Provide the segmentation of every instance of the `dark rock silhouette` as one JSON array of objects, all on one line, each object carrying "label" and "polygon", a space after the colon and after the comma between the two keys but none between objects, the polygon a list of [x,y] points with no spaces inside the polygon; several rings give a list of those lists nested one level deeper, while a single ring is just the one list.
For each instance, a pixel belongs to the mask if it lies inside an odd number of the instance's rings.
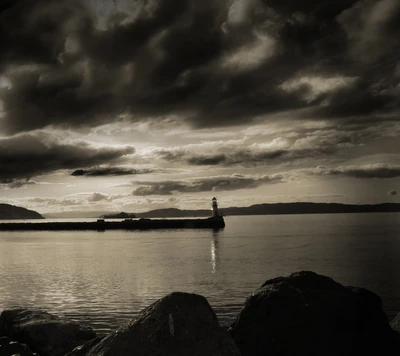
[{"label": "dark rock silhouette", "polygon": [[64,356],[84,356],[96,345],[104,338],[104,336],[100,336],[88,341],[84,345],[80,345],[76,347],[69,353]]},{"label": "dark rock silhouette", "polygon": [[7,337],[0,337],[0,356],[16,356],[14,355],[23,356],[34,356],[37,354],[35,354],[31,351],[27,345],[16,342]]},{"label": "dark rock silhouette", "polygon": [[229,330],[243,356],[250,356],[266,355],[270,356],[299,355],[315,356],[378,355],[390,355],[392,349],[400,353],[400,345],[397,333],[392,330],[383,311],[380,298],[373,293],[361,288],[345,287],[329,278],[310,272],[298,272],[285,278],[281,277],[267,281],[247,299],[244,307]]},{"label": "dark rock silhouette", "polygon": [[83,353],[78,350],[69,356],[128,356],[135,355],[142,356],[146,355],[157,356],[165,355],[172,356],[239,356],[240,354],[235,344],[227,332],[220,327],[215,314],[205,298],[200,295],[176,292],[166,296],[143,310],[138,317],[126,326],[108,335],[88,351]]},{"label": "dark rock silhouette", "polygon": [[45,218],[35,211],[29,210],[24,208],[11,205],[7,204],[0,204],[0,220],[24,219],[43,219]]},{"label": "dark rock silhouette", "polygon": [[390,326],[391,324],[392,329],[400,333],[400,313],[398,314],[397,314],[395,318],[391,321]]},{"label": "dark rock silhouette", "polygon": [[7,336],[13,340],[27,344],[31,350],[38,353],[42,356],[62,356],[77,346],[82,344],[96,336],[94,332],[88,327],[84,327],[76,323],[63,320],[46,312],[23,309],[11,309],[2,311],[0,318],[0,336]]}]

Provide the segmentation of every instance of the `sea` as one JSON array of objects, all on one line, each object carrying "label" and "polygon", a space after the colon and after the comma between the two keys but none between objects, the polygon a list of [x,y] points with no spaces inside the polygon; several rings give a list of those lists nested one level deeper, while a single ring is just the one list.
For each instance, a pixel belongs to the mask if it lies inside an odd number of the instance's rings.
[{"label": "sea", "polygon": [[308,270],[331,277],[343,285],[364,287],[378,294],[382,299],[384,310],[390,320],[400,311],[400,213],[372,213],[366,214],[263,215],[259,216],[225,216],[226,227],[218,231],[208,230],[166,230],[130,231],[0,232],[0,310],[12,307],[38,308],[49,312],[90,326],[101,335],[126,324],[143,309],[158,299],[174,291],[196,293],[205,296],[215,311],[222,326],[227,326],[234,320],[250,293],[262,285],[266,280],[304,270]]}]

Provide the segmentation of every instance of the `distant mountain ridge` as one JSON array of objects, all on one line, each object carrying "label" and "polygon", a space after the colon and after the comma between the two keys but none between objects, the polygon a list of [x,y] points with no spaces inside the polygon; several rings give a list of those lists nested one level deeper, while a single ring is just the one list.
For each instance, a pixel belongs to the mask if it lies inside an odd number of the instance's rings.
[{"label": "distant mountain ridge", "polygon": [[385,212],[400,212],[400,204],[396,203],[371,204],[365,205],[345,204],[337,203],[321,203],[299,202],[293,203],[258,204],[247,207],[234,207],[223,209],[221,209],[222,213],[226,215],[261,215],[268,214],[266,215],[287,214],[322,214],[327,213],[331,214],[338,213],[362,213]]},{"label": "distant mountain ridge", "polygon": [[42,215],[35,211],[7,204],[0,204],[0,220],[26,219],[45,219]]},{"label": "distant mountain ridge", "polygon": [[[386,212],[400,212],[400,203],[388,203],[363,205],[332,203],[325,203],[295,202],[293,203],[256,204],[248,207],[237,207],[221,208],[220,211],[224,216],[233,215],[266,215],[289,214],[321,214],[328,213],[332,214],[337,213],[363,213]],[[206,217],[211,216],[211,210],[207,209],[195,210],[182,210],[175,208],[167,208],[165,209],[157,209],[142,213],[132,213],[138,218],[183,217]]]}]

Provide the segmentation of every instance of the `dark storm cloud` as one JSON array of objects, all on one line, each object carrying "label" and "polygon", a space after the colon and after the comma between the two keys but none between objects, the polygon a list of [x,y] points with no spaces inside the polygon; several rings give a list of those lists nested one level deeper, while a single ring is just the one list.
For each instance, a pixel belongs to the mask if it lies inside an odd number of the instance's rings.
[{"label": "dark storm cloud", "polygon": [[198,166],[215,165],[221,165],[228,166],[235,165],[252,166],[261,163],[266,163],[281,157],[283,161],[283,156],[291,156],[291,159],[297,159],[287,150],[272,150],[267,151],[259,150],[253,150],[250,148],[239,148],[223,147],[215,150],[222,151],[233,151],[228,153],[212,153],[196,154],[195,152],[187,150],[173,150],[163,149],[158,151],[154,151],[154,153],[163,159],[169,162],[176,163],[184,162],[190,165]]},{"label": "dark storm cloud", "polygon": [[395,178],[400,177],[400,166],[394,165],[374,164],[356,167],[356,166],[339,167],[335,169],[330,169],[324,166],[320,166],[316,172],[316,174],[329,175],[347,176],[356,178],[365,179],[384,179]]},{"label": "dark storm cloud", "polygon": [[138,187],[133,191],[133,195],[143,196],[152,195],[170,195],[177,192],[182,193],[191,193],[211,191],[231,191],[235,190],[256,188],[264,184],[270,184],[283,182],[285,178],[281,175],[267,175],[260,177],[255,177],[237,174],[229,176],[219,176],[203,178],[187,181],[172,181],[150,182],[141,182],[142,186]]},{"label": "dark storm cloud", "polygon": [[31,185],[45,185],[50,186],[61,185],[65,185],[62,183],[58,183],[38,181],[33,180],[24,178],[26,179],[15,179],[11,181],[7,180],[5,181],[9,183],[1,183],[3,181],[0,181],[0,185],[0,189],[15,189],[24,188]]},{"label": "dark storm cloud", "polygon": [[139,174],[147,174],[155,172],[151,169],[137,169],[121,167],[93,167],[86,169],[79,169],[72,172],[70,176],[83,176],[92,177],[115,176],[132,175]]},{"label": "dark storm cloud", "polygon": [[[396,93],[399,77],[395,75],[399,55],[400,21],[398,0],[366,1],[319,1],[315,0],[299,1],[222,1],[157,0],[138,3],[135,16],[115,13],[100,22],[90,4],[82,0],[38,1],[20,0],[7,3],[0,8],[1,75],[6,78],[0,88],[4,116],[0,121],[1,131],[12,133],[41,128],[51,125],[71,127],[92,126],[115,121],[122,114],[136,120],[173,114],[180,116],[197,128],[247,123],[257,116],[292,109],[313,108],[307,115],[321,117],[350,117],[384,113],[397,113],[400,106]],[[357,78],[352,84],[346,83],[339,87],[322,90],[310,82],[300,82],[287,91],[281,84],[301,77],[333,78]],[[99,7],[102,2],[91,2]]]},{"label": "dark storm cloud", "polygon": [[258,144],[256,143],[245,145],[243,141],[238,141],[231,144],[218,141],[214,143],[208,142],[204,144],[190,145],[181,148],[161,149],[156,149],[152,151],[153,154],[168,162],[181,164],[180,163],[184,162],[190,165],[201,166],[211,166],[215,165],[222,166],[233,166],[237,165],[246,167],[255,166],[262,164],[276,164],[313,159],[329,158],[344,148],[352,147],[363,142],[371,137],[368,132],[345,130],[333,129],[308,131],[304,137],[290,140],[285,138],[278,137],[270,142]]},{"label": "dark storm cloud", "polygon": [[200,166],[203,165],[240,165],[249,166],[256,165],[260,163],[266,163],[274,160],[278,158],[283,158],[283,156],[288,155],[288,151],[282,150],[269,151],[261,152],[254,152],[250,150],[237,150],[239,151],[230,154],[204,155],[195,155],[189,156],[186,160],[187,164]]},{"label": "dark storm cloud", "polygon": [[53,1],[40,0],[36,1],[28,0],[17,0],[13,1],[2,1],[2,5],[0,5],[0,42],[2,45],[2,55],[0,58],[0,69],[4,69],[7,65],[14,64],[58,64],[58,55],[63,52],[67,33],[73,33],[80,30],[90,19],[87,15],[81,2],[77,0],[61,1],[57,2]]},{"label": "dark storm cloud", "polygon": [[0,122],[0,129],[5,132],[12,133],[31,130],[52,125],[78,126],[103,122],[99,116],[100,112],[106,115],[110,112],[117,113],[112,93],[102,90],[88,94],[84,77],[90,83],[90,78],[85,69],[88,60],[80,50],[74,47],[78,46],[77,38],[82,38],[93,26],[93,18],[82,1],[76,0],[67,1],[19,0],[0,12],[0,40],[2,44],[0,60],[0,74],[7,79],[7,86],[0,86],[0,98],[5,116]]},{"label": "dark storm cloud", "polygon": [[218,165],[222,164],[226,162],[227,158],[224,154],[219,154],[215,155],[201,155],[193,156],[187,159],[187,163],[188,163],[192,165]]},{"label": "dark storm cloud", "polygon": [[397,106],[398,104],[392,95],[384,93],[377,93],[372,90],[370,82],[365,80],[358,80],[355,84],[342,88],[333,91],[328,99],[329,104],[322,106],[316,110],[316,113],[322,117],[343,117],[366,116],[376,114],[389,110],[389,106],[392,104]]},{"label": "dark storm cloud", "polygon": [[15,189],[21,188],[26,186],[29,185],[34,185],[38,183],[32,180],[15,180],[11,183],[7,184],[0,184],[0,186],[6,186],[6,188]]},{"label": "dark storm cloud", "polygon": [[135,149],[131,146],[115,147],[103,146],[97,147],[83,141],[68,143],[62,143],[45,135],[24,134],[22,135],[0,139],[0,183],[12,183],[16,181],[24,180],[28,181],[32,177],[62,169],[72,169],[118,161],[121,157],[134,153]]},{"label": "dark storm cloud", "polygon": [[305,0],[301,1],[295,0],[262,0],[262,2],[274,8],[281,13],[286,16],[290,16],[294,12],[299,11],[297,12],[309,13],[319,18],[327,20],[332,20],[344,10],[354,5],[359,0],[338,0],[334,1],[328,0]]}]

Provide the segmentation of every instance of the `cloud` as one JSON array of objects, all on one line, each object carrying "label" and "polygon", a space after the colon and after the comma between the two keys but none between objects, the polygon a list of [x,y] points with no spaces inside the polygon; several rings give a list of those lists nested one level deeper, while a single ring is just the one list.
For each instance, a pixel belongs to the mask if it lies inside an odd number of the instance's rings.
[{"label": "cloud", "polygon": [[98,202],[104,200],[108,200],[108,195],[103,194],[96,192],[95,192],[88,198],[89,202]]},{"label": "cloud", "polygon": [[[270,151],[256,148],[256,146],[242,148],[238,147],[233,148],[228,145],[225,148],[221,147],[221,148],[202,153],[195,153],[195,150],[187,150],[184,148],[178,148],[154,150],[154,153],[164,160],[177,163],[184,162],[190,165],[200,166],[213,165],[223,166],[240,165],[247,166],[256,165],[260,163],[266,163],[274,160],[287,154],[287,150],[274,150]],[[214,151],[224,151],[230,153],[219,153]]]},{"label": "cloud", "polygon": [[9,184],[8,183],[8,187],[12,189],[24,187],[28,185],[33,185],[37,184],[37,182],[32,180],[22,180],[18,181],[15,181]]},{"label": "cloud", "polygon": [[137,169],[122,167],[93,167],[86,169],[79,169],[72,172],[70,176],[81,176],[92,177],[115,176],[132,175],[139,174],[147,174],[155,172],[153,169]]},{"label": "cloud", "polygon": [[[81,0],[37,1],[19,0],[2,7],[0,14],[2,53],[0,61],[1,86],[2,117],[0,131],[11,134],[52,126],[77,128],[98,126],[123,119],[134,122],[174,115],[180,120],[197,128],[239,125],[282,111],[308,109],[307,118],[374,118],[372,114],[398,114],[400,106],[398,98],[392,91],[400,82],[395,75],[398,58],[399,30],[397,18],[399,9],[398,0],[366,1],[261,1],[187,0],[138,2],[131,6],[109,6]],[[369,59],[360,64],[360,57]]]},{"label": "cloud", "polygon": [[400,166],[396,165],[374,164],[368,164],[370,165],[354,166],[350,166],[338,167],[335,169],[330,169],[324,166],[319,166],[315,172],[314,170],[314,174],[327,175],[346,176],[363,179],[384,179],[395,178],[400,177]]},{"label": "cloud", "polygon": [[168,181],[152,182],[141,182],[142,185],[137,188],[133,191],[133,195],[141,196],[154,195],[170,195],[177,192],[182,193],[191,193],[217,191],[230,191],[242,189],[249,189],[256,188],[264,184],[282,183],[285,179],[282,175],[266,175],[257,177],[246,175],[235,174],[228,176],[215,176],[203,178],[199,178],[186,181],[176,181],[172,180]]},{"label": "cloud", "polygon": [[396,0],[382,0],[380,1],[367,0],[358,2],[352,7],[345,10],[338,16],[338,20],[345,30],[348,36],[351,45],[349,49],[352,55],[362,62],[371,62],[375,61],[381,57],[389,54],[397,43],[396,38],[400,33],[400,28],[398,25],[398,18],[400,14],[400,3]]},{"label": "cloud", "polygon": [[29,185],[34,185],[39,183],[33,180],[25,179],[27,180],[17,180],[11,181],[8,183],[0,183],[0,189],[12,189],[25,188]]},{"label": "cloud", "polygon": [[377,83],[375,88],[371,87],[371,79],[364,78],[359,80],[346,87],[340,87],[333,91],[330,95],[326,97],[324,103],[315,109],[315,114],[320,117],[329,118],[348,118],[364,116],[374,119],[373,115],[386,114],[391,111],[390,106],[398,108],[398,101],[394,99],[391,95],[383,90],[383,87],[379,88],[377,86],[381,86],[383,82]]},{"label": "cloud", "polygon": [[357,78],[349,77],[321,77],[317,76],[311,77],[306,76],[302,76],[298,78],[292,78],[282,83],[280,86],[282,89],[288,92],[295,92],[304,89],[304,99],[309,102],[315,101],[318,97],[337,90],[343,88],[347,88],[357,81]]},{"label": "cloud", "polygon": [[166,161],[174,163],[184,162],[190,165],[222,165],[226,166],[239,164],[250,165],[273,159],[282,156],[287,151],[284,149],[290,147],[290,143],[286,139],[276,138],[268,142],[247,144],[245,139],[212,141],[205,141],[201,143],[184,145],[166,148],[152,147],[137,154],[145,159],[152,157],[158,157]]},{"label": "cloud", "polygon": [[192,165],[218,165],[223,164],[228,161],[226,155],[222,154],[218,154],[214,155],[202,155],[192,156],[186,159],[187,163],[191,164]]},{"label": "cloud", "polygon": [[[331,157],[342,149],[354,147],[363,143],[372,137],[376,137],[376,133],[357,127],[335,128],[329,127],[325,129],[299,130],[297,135],[288,135],[288,137],[277,137],[269,141],[254,142],[246,138],[242,140],[218,141],[209,141],[198,144],[191,144],[167,148],[153,148],[138,154],[144,157],[151,154],[171,163],[183,163],[198,166],[233,166],[237,165],[244,166],[256,166],[262,164],[280,164],[290,162],[309,160]],[[381,130],[380,135],[388,134]]]},{"label": "cloud", "polygon": [[392,191],[388,191],[387,195],[390,196],[395,196],[399,193],[395,190],[390,190]]},{"label": "cloud", "polygon": [[222,155],[224,154],[210,155],[195,155],[187,157],[186,162],[191,165],[227,165],[225,166],[234,165],[253,166],[262,163],[266,163],[274,160],[283,156],[287,154],[287,151],[281,150],[271,151],[267,151],[255,152],[250,149],[237,150],[237,151],[230,154]]},{"label": "cloud", "polygon": [[41,133],[23,134],[7,138],[0,138],[0,182],[5,183],[12,183],[16,181],[25,180],[29,181],[31,177],[53,172],[62,169],[74,169],[117,161],[123,157],[134,153],[135,149],[131,146],[117,146],[97,145],[84,141],[80,141],[62,142],[48,134]]},{"label": "cloud", "polygon": [[0,189],[12,189],[27,188],[28,186],[35,185],[58,186],[56,185],[61,186],[65,185],[65,183],[60,183],[41,181],[37,181],[30,179],[16,179],[12,181],[10,181],[7,183],[0,183]]}]

